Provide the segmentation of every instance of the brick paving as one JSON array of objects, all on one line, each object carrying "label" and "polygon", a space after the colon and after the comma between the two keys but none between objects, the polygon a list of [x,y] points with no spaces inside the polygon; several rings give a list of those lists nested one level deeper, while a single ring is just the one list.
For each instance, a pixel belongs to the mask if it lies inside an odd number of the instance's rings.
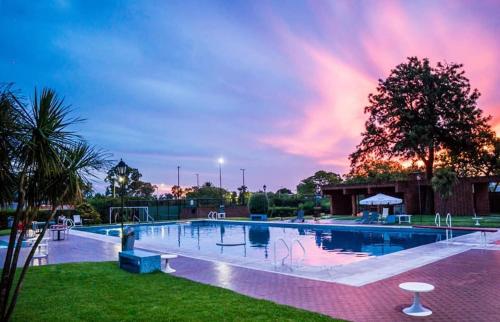
[{"label": "brick paving", "polygon": [[[243,294],[280,303],[353,321],[410,321],[414,320],[431,321],[500,321],[500,250],[470,250],[396,276],[360,287],[349,286],[335,283],[318,281],[233,266],[227,264],[184,257],[180,257],[172,261],[172,265],[177,271],[175,275],[200,282],[230,289]],[[70,240],[50,242],[50,263],[116,260],[119,248],[117,244],[71,235]],[[400,282],[415,281],[431,283],[437,287],[433,292],[422,294],[422,303],[434,311],[432,316],[425,318],[409,318],[400,311],[411,303],[413,295],[398,288]],[[0,257],[2,261],[5,250],[0,250]]]},{"label": "brick paving", "polygon": [[[471,250],[384,280],[360,287],[356,287],[327,282],[310,280],[216,263],[187,258],[181,258],[171,264],[177,269],[176,275],[200,282],[227,288],[243,294],[305,309],[353,321],[410,321],[414,320],[437,321],[500,321],[500,251],[478,250]],[[413,294],[399,289],[398,284],[409,281],[415,281],[431,283],[437,288],[433,291],[422,295],[422,303],[434,311],[432,316],[425,318],[410,318],[401,313],[401,309],[411,304]]]}]

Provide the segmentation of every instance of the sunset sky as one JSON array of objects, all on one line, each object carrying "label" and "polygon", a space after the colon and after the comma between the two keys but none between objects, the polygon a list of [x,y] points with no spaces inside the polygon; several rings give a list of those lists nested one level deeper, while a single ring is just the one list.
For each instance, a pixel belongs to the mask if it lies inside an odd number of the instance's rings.
[{"label": "sunset sky", "polygon": [[[217,158],[222,155],[226,160],[223,169],[223,186],[232,190],[241,184],[241,168],[246,168],[246,183],[253,191],[265,184],[273,191],[283,186],[294,189],[299,180],[320,169],[346,173],[348,166],[347,156],[359,141],[365,118],[363,111],[369,93],[374,91],[378,79],[388,76],[390,69],[410,56],[428,57],[434,65],[437,61],[462,62],[472,85],[482,92],[478,105],[488,114],[493,115],[493,126],[500,135],[500,1],[146,1],[26,1],[0,0],[0,82],[13,82],[30,97],[35,86],[55,88],[85,121],[78,129],[91,143],[112,153],[115,160],[122,158],[131,166],[139,168],[145,180],[168,187],[177,182],[177,165],[181,166],[181,185],[190,186],[196,183],[195,173],[199,173],[201,182],[209,181],[218,184]],[[98,191],[102,189],[102,183],[97,182]]]}]

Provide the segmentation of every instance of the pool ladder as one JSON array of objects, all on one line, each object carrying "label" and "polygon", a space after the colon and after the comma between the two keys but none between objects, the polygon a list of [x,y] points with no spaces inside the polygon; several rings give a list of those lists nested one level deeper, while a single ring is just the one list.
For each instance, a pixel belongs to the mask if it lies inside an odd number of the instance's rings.
[{"label": "pool ladder", "polygon": [[[452,225],[452,217],[450,213],[449,212],[446,216],[445,222],[448,229],[446,229],[446,240],[453,238]],[[441,217],[439,213],[436,213],[435,218],[435,224],[437,227],[441,227]]]},{"label": "pool ladder", "polygon": [[283,238],[278,238],[274,243],[274,265],[276,266],[277,259],[276,261],[277,251],[276,253],[278,242],[280,242],[285,246],[287,251],[285,256],[281,259],[281,266],[284,266],[287,258],[290,258],[290,267],[294,266],[293,265],[293,249],[295,244],[298,244],[302,250],[303,251],[303,255],[302,260],[304,259],[306,255],[306,251],[303,245],[300,241],[299,239],[293,239],[289,245]]}]

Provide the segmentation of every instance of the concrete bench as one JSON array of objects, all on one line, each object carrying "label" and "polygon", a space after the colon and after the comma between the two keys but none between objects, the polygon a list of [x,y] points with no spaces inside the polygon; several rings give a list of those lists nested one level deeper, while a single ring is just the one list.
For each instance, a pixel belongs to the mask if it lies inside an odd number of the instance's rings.
[{"label": "concrete bench", "polygon": [[253,221],[267,221],[267,215],[265,214],[250,214],[250,219]]},{"label": "concrete bench", "polygon": [[133,250],[129,251],[123,251],[119,253],[119,267],[129,272],[136,273],[148,273],[161,270],[161,258],[159,254],[154,253],[146,251],[138,250]]}]

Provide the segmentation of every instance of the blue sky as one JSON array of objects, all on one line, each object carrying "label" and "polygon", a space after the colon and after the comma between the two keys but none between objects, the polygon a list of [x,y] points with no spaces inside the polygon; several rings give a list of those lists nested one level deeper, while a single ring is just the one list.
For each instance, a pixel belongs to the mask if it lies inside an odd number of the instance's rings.
[{"label": "blue sky", "polygon": [[320,168],[343,173],[347,171],[347,157],[357,144],[364,121],[363,109],[368,94],[375,89],[377,79],[388,74],[389,69],[411,55],[464,63],[472,84],[482,92],[481,107],[488,113],[494,115],[493,126],[499,130],[500,93],[499,88],[499,5],[493,1],[433,1],[394,2],[353,1],[29,1],[0,0],[0,81],[15,82],[29,97],[35,87],[51,86],[87,121],[78,128],[91,143],[112,153],[115,159],[123,158],[129,165],[139,168],[147,181],[168,186],[177,183],[176,166],[181,165],[181,185],[195,185],[197,172],[201,181],[218,182],[217,158],[222,155],[226,160],[223,169],[223,185],[232,190],[241,184],[241,168],[245,168],[247,185],[254,191],[265,184],[273,190],[283,186],[293,188],[302,179]]}]

